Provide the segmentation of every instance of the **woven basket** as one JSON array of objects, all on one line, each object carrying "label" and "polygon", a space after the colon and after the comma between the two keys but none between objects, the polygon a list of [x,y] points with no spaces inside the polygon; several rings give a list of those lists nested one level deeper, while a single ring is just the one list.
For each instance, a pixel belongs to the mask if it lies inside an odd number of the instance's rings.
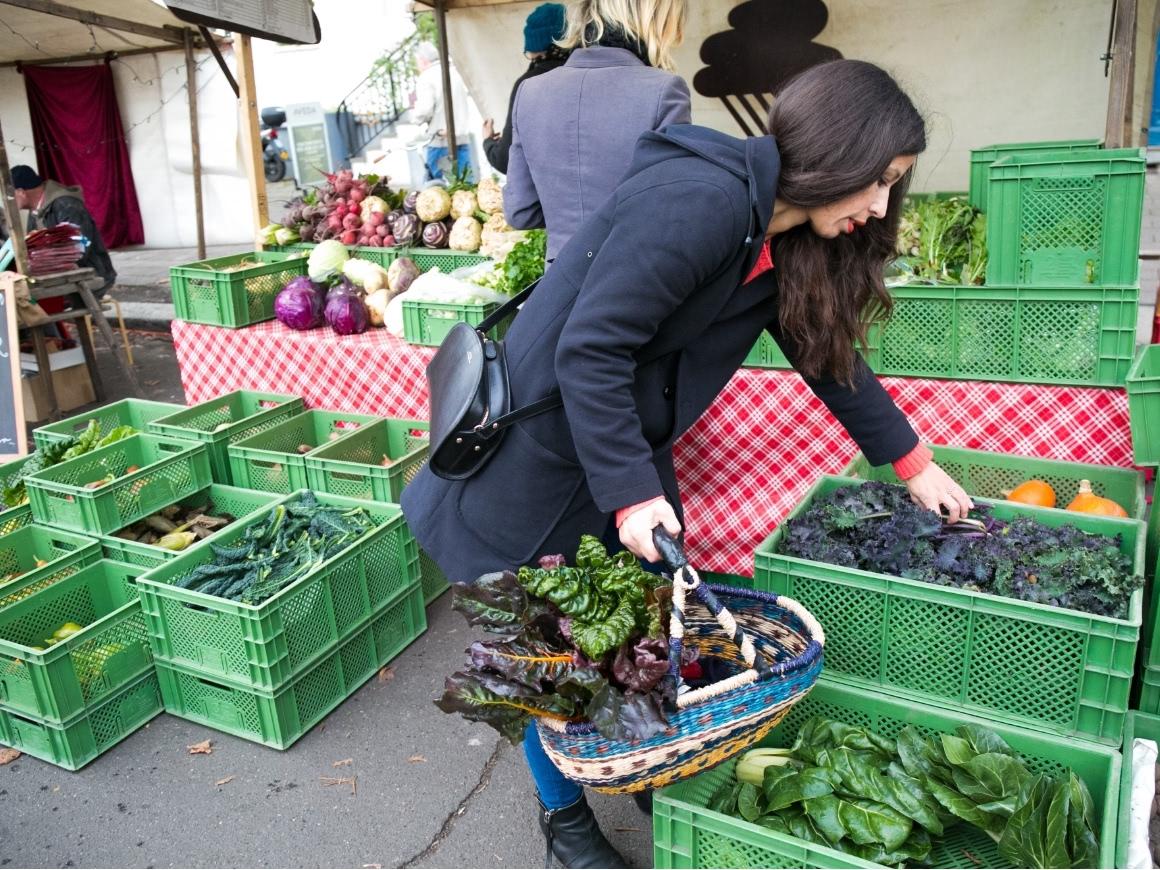
[{"label": "woven basket", "polygon": [[[684,566],[675,572],[670,657],[672,675],[681,686],[678,667],[682,642],[696,648],[702,661],[715,658],[732,676],[691,692],[682,687],[677,709],[666,732],[644,741],[614,741],[599,735],[591,723],[537,718],[537,729],[546,752],[565,777],[605,793],[624,793],[664,787],[722,763],[763,738],[814,685],[823,666],[824,633],[809,611],[793,600],[763,592],[701,583],[695,572]],[[685,610],[685,592],[693,592],[696,599]]]}]

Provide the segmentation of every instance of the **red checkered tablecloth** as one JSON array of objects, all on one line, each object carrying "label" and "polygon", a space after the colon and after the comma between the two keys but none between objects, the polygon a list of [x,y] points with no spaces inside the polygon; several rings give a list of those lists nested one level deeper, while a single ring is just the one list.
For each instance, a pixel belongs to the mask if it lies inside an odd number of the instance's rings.
[{"label": "red checkered tablecloth", "polygon": [[[676,466],[686,514],[687,536],[694,563],[706,570],[752,575],[754,550],[821,474],[841,471],[858,449],[794,372],[744,368],[735,375],[712,406],[675,447]],[[400,417],[427,416],[424,369],[434,349],[410,345],[380,330],[343,338],[326,329],[297,333],[275,322],[234,330],[173,321],[173,336],[187,401],[194,404],[240,388],[301,395],[308,406]],[[1055,386],[883,378],[884,385],[927,442],[1062,460],[1132,467],[1126,393],[1122,390]]]}]

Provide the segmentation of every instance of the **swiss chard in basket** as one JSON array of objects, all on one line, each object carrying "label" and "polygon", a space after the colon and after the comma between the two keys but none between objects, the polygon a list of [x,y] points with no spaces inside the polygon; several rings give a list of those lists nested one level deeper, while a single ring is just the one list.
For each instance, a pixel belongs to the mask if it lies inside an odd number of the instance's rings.
[{"label": "swiss chard in basket", "polygon": [[623,551],[611,556],[598,540],[587,535],[582,538],[574,568],[565,565],[562,556],[544,557],[538,567],[485,575],[473,584],[455,584],[454,606],[471,624],[503,636],[471,644],[466,667],[447,678],[443,695],[436,703],[446,713],[458,712],[468,719],[487,723],[516,743],[533,716],[591,721],[608,739],[645,739],[667,728],[672,686],[664,678],[668,671],[668,642],[662,627],[667,624],[669,589],[662,578],[644,571],[632,554]]}]

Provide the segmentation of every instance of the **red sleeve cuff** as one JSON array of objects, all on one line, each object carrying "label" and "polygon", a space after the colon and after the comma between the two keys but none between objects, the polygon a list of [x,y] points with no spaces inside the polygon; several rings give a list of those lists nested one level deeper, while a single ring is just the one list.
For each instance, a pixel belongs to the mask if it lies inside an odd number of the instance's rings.
[{"label": "red sleeve cuff", "polygon": [[929,465],[933,458],[933,453],[924,445],[919,443],[913,450],[892,464],[895,473],[899,479],[905,481],[920,473]]},{"label": "red sleeve cuff", "polygon": [[626,518],[633,512],[657,501],[663,500],[663,495],[619,509],[615,515],[615,526],[619,529]]}]

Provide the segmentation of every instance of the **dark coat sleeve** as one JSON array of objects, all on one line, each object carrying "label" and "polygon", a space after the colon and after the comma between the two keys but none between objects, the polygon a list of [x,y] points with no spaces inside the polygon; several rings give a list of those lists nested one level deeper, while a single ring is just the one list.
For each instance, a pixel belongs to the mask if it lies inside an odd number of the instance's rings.
[{"label": "dark coat sleeve", "polygon": [[[900,409],[896,405],[859,353],[855,361],[855,370],[851,385],[845,385],[833,378],[803,378],[812,391],[820,399],[858,445],[872,465],[884,465],[902,458],[918,444],[919,438]],[[788,361],[796,366],[798,351],[797,343],[784,334],[776,317],[766,329],[780,346]]]},{"label": "dark coat sleeve", "polygon": [[[606,513],[664,494],[633,396],[637,352],[652,339],[665,319],[737,254],[737,246],[746,233],[747,203],[738,205],[723,187],[705,179],[667,182],[632,194],[617,204],[612,217],[612,229],[592,261],[561,334],[554,362],[574,443],[596,506]],[[664,232],[656,232],[657,215],[665,215]]]}]

